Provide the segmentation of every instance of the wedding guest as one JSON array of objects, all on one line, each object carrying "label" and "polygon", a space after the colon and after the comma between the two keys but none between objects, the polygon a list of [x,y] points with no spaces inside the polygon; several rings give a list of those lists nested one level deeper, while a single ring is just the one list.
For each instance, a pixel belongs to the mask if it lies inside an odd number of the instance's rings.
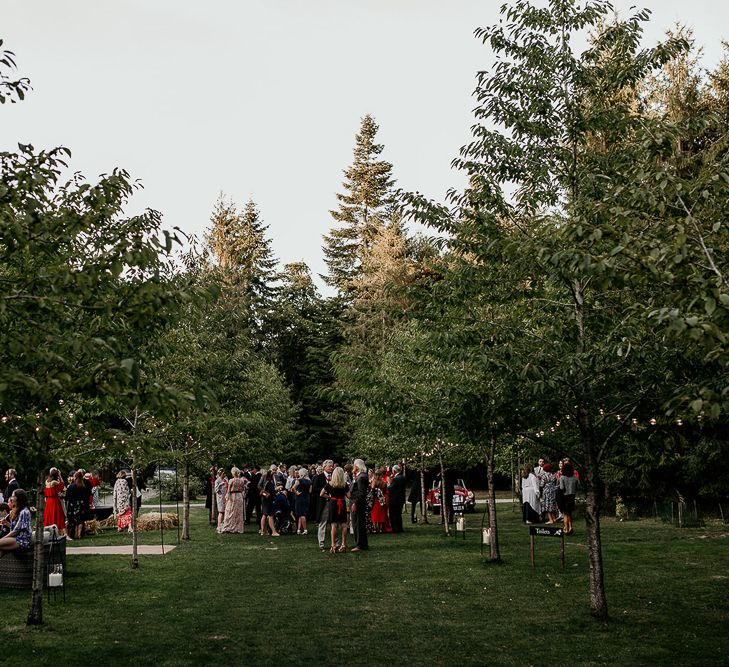
[{"label": "wedding guest", "polygon": [[221,532],[228,533],[243,533],[245,525],[245,497],[247,482],[245,478],[241,477],[241,470],[234,466],[231,470],[232,477],[228,484],[227,495],[225,503],[224,517]]},{"label": "wedding guest", "polygon": [[552,466],[548,463],[544,463],[542,467],[541,479],[543,479],[542,494],[542,511],[546,513],[548,525],[556,522],[557,505],[556,501],[557,487],[557,479],[554,473],[552,473]]},{"label": "wedding guest", "polygon": [[117,473],[117,477],[113,491],[113,509],[118,532],[120,532],[126,528],[131,532],[132,514],[131,498],[129,486],[126,479],[126,473],[123,469]]},{"label": "wedding guest", "polygon": [[524,522],[528,524],[539,522],[541,511],[539,489],[539,482],[533,471],[533,464],[526,464],[523,470],[521,484],[522,489],[523,517]]},{"label": "wedding guest", "polygon": [[16,478],[16,470],[13,468],[9,468],[5,474],[5,479],[7,484],[5,490],[4,496],[5,502],[9,502],[13,492],[20,487],[18,480]]},{"label": "wedding guest", "polygon": [[81,539],[84,523],[88,517],[89,509],[89,491],[84,482],[84,473],[79,469],[74,475],[73,482],[66,491],[66,517],[68,536],[69,539]]},{"label": "wedding guest", "polygon": [[389,518],[393,533],[403,533],[402,512],[405,502],[405,479],[402,473],[400,465],[394,465],[392,469],[393,476],[391,478],[387,488],[389,499]]},{"label": "wedding guest", "polygon": [[0,539],[0,557],[11,551],[29,548],[31,543],[31,516],[28,507],[27,494],[23,489],[17,488],[13,492],[9,499],[8,505],[10,509],[10,513],[3,521],[4,525],[9,529],[6,535]]},{"label": "wedding guest", "polygon": [[[331,479],[322,490],[320,496],[328,501],[329,508],[328,515],[331,526],[330,534],[331,538],[331,544],[330,553],[345,552],[346,548],[347,522],[347,513],[346,498],[347,490],[345,474],[343,468],[338,467],[333,470]],[[337,534],[338,530],[341,534],[341,539],[337,540]],[[336,545],[339,540],[339,546]]]},{"label": "wedding guest", "polygon": [[216,477],[214,488],[217,506],[217,532],[222,532],[222,528],[225,512],[225,507],[228,490],[228,480],[224,468],[220,468]]},{"label": "wedding guest", "polygon": [[562,503],[563,501],[564,529],[564,533],[568,535],[573,533],[572,520],[572,516],[575,506],[575,499],[578,480],[574,473],[574,469],[571,463],[565,462],[562,469],[562,474],[559,479],[559,488],[563,494]]},{"label": "wedding guest", "polygon": [[274,501],[276,493],[275,472],[277,467],[271,466],[262,479],[261,501],[261,509],[262,513],[261,517],[259,534],[262,536],[267,535],[269,528],[273,537],[279,536],[274,523]]},{"label": "wedding guest", "polygon": [[309,478],[309,473],[306,467],[301,467],[298,472],[298,478],[293,488],[295,499],[295,512],[297,519],[297,535],[308,535],[307,524],[307,517],[310,501],[310,492],[312,484]]},{"label": "wedding guest", "polygon": [[52,467],[46,480],[44,488],[44,494],[46,501],[43,519],[44,527],[55,525],[59,535],[64,535],[66,528],[66,516],[62,499],[65,487],[58,468]]},{"label": "wedding guest", "polygon": [[366,515],[368,514],[366,504],[367,493],[369,485],[367,469],[362,459],[354,459],[353,474],[355,478],[351,488],[351,493],[354,533],[355,547],[353,547],[352,552],[358,552],[368,549],[368,539],[366,527]]}]

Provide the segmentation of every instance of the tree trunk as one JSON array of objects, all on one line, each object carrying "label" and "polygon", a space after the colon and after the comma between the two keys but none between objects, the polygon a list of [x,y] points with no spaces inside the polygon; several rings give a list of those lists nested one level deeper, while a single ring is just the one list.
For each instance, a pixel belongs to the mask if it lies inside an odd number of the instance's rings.
[{"label": "tree trunk", "polygon": [[441,515],[443,522],[445,534],[450,537],[449,516],[447,498],[445,492],[446,488],[445,475],[445,468],[443,464],[442,456],[439,451],[439,459],[441,475]]},{"label": "tree trunk", "polygon": [[578,411],[578,419],[581,431],[585,456],[585,468],[583,475],[586,492],[586,510],[585,514],[589,569],[589,585],[590,611],[593,616],[599,619],[608,619],[608,609],[604,585],[604,573],[601,542],[600,517],[603,496],[602,489],[602,484],[599,472],[599,462],[595,454],[595,446],[592,431],[592,425],[588,410],[582,406]]},{"label": "tree trunk", "polygon": [[501,562],[498,535],[496,504],[496,497],[494,483],[494,462],[496,438],[492,436],[486,459],[488,494],[488,503],[490,538],[490,556],[492,561],[497,562]]},{"label": "tree trunk", "polygon": [[425,483],[425,458],[424,454],[421,454],[420,479],[421,477],[421,505],[420,509],[421,517],[421,523],[429,524],[427,510],[427,491]]},{"label": "tree trunk", "polygon": [[139,568],[138,549],[137,518],[137,494],[136,471],[135,467],[136,461],[134,454],[132,454],[132,464],[131,468],[132,486],[131,496],[132,514],[132,560],[131,565],[133,569]]},{"label": "tree trunk", "polygon": [[[217,517],[218,513],[217,502],[217,495],[215,492],[215,483],[217,479],[218,469],[214,463],[211,468],[211,473],[213,481],[212,483],[211,500],[211,506],[209,520],[210,525],[217,526]],[[247,510],[248,512],[247,501],[244,504],[244,511],[247,517]]]},{"label": "tree trunk", "polygon": [[43,600],[42,596],[44,581],[44,559],[43,536],[43,520],[45,500],[43,475],[41,474],[39,479],[38,496],[36,506],[36,516],[33,571],[31,601],[28,616],[26,621],[27,625],[43,625]]},{"label": "tree trunk", "polygon": [[[183,479],[183,506],[182,529],[182,540],[190,540],[189,520],[190,512],[189,480],[189,462],[185,461],[185,465]],[[215,495],[213,491],[213,496]]]},{"label": "tree trunk", "polygon": [[[602,500],[602,485],[599,468],[599,458],[595,441],[593,425],[588,407],[588,383],[585,377],[579,378],[576,386],[579,387],[577,417],[583,446],[585,462],[584,479],[586,490],[586,527],[589,565],[589,593],[591,615],[599,619],[608,619],[608,610],[605,592],[600,527],[600,511]],[[581,355],[585,353],[586,345],[584,302],[584,284],[579,280],[575,280],[572,286],[572,291],[575,308],[575,321],[577,328],[577,353]]]}]

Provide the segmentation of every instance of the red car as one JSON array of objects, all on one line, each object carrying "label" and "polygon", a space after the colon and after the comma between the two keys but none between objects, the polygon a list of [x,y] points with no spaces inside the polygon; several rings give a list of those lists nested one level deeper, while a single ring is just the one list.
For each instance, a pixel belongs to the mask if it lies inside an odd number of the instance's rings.
[{"label": "red car", "polygon": [[[454,488],[454,508],[458,510],[458,505],[462,504],[463,510],[469,512],[475,511],[475,496],[473,492],[467,489],[463,480],[459,478],[456,481]],[[434,480],[431,488],[427,495],[426,500],[427,507],[435,514],[439,514],[441,510],[441,499],[440,484],[439,480]]]}]

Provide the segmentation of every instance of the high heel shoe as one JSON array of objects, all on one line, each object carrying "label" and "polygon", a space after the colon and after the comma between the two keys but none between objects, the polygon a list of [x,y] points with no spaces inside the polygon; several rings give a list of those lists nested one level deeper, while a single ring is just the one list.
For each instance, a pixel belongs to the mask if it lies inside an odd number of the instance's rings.
[{"label": "high heel shoe", "polygon": [[346,545],[342,544],[337,550],[338,553],[342,553],[346,552]]},{"label": "high heel shoe", "polygon": [[337,552],[335,545],[330,548],[330,553],[332,554],[336,554]]}]

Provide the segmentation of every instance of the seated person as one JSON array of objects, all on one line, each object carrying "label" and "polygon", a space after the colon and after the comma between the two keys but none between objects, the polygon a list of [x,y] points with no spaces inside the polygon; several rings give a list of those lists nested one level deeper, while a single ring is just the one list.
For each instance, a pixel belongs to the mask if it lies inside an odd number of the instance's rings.
[{"label": "seated person", "polygon": [[9,528],[9,532],[4,537],[0,538],[0,557],[11,551],[29,548],[31,543],[31,516],[28,508],[27,493],[22,489],[16,489],[12,494],[9,502],[10,510],[10,515],[3,520],[3,524]]},{"label": "seated person", "polygon": [[0,502],[0,538],[6,536],[10,531],[9,523],[6,525],[5,520],[8,516],[10,509],[9,505],[4,502]]},{"label": "seated person", "polygon": [[274,502],[273,506],[275,514],[280,512],[286,516],[289,512],[290,507],[288,498],[285,490],[283,486],[280,485],[276,487],[276,494],[274,498]]}]

